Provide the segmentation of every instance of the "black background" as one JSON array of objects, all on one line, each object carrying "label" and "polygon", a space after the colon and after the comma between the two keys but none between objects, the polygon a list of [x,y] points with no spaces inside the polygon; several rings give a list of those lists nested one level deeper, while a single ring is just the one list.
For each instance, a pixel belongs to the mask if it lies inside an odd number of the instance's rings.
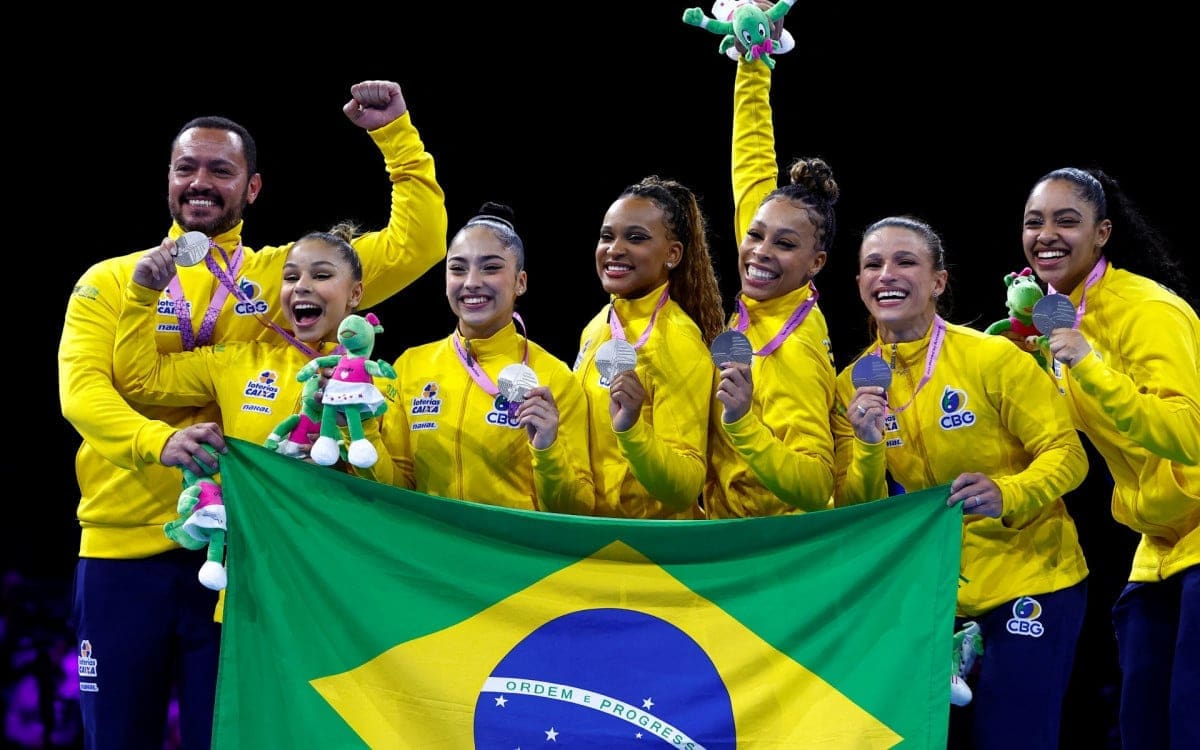
[{"label": "black background", "polygon": [[[684,4],[649,2],[520,6],[493,4],[471,11],[456,5],[308,11],[285,9],[262,29],[224,7],[148,14],[133,29],[110,29],[111,18],[49,19],[33,41],[38,54],[11,60],[9,186],[18,196],[10,221],[10,287],[36,299],[13,344],[35,346],[32,361],[52,372],[68,292],[90,262],[156,245],[170,225],[165,198],[169,145],[180,125],[197,114],[224,114],[246,125],[258,140],[264,191],[246,215],[246,245],[280,244],[347,218],[374,229],[387,222],[388,184],[377,149],[340,111],[352,82],[374,78],[398,80],[428,149],[434,154],[453,232],[485,199],[508,202],[526,244],[529,291],[518,304],[531,336],[570,364],[583,326],[606,300],[593,269],[595,239],[604,211],[623,187],[650,173],[680,179],[700,195],[728,310],[738,285],[729,178],[733,63],[715,51],[721,37],[681,23]],[[839,368],[866,342],[865,315],[853,279],[861,228],[885,214],[916,213],[940,231],[947,247],[955,304],[950,320],[982,327],[1005,316],[1003,274],[1022,268],[1020,218],[1026,194],[1038,176],[1060,166],[1100,166],[1114,176],[1186,257],[1193,287],[1198,266],[1187,243],[1194,219],[1193,70],[1181,20],[1123,7],[1118,15],[1096,17],[1094,7],[959,6],[944,14],[910,7],[800,6],[786,17],[799,48],[777,58],[772,95],[781,168],[798,156],[820,155],[831,164],[842,191],[838,233],[828,266],[818,279]],[[54,378],[20,374],[18,426],[10,427],[3,458],[7,501],[19,520],[11,565],[50,579],[69,580],[78,544],[73,456],[79,437],[60,416]],[[1099,748],[1112,722],[1113,645],[1107,610],[1127,572],[1135,537],[1112,521],[1103,464],[1093,455],[1093,477],[1068,498],[1093,572],[1091,599],[1067,716],[1067,734]],[[452,326],[440,265],[399,296],[376,309],[386,327],[375,352],[391,360],[409,345],[442,337]]]}]

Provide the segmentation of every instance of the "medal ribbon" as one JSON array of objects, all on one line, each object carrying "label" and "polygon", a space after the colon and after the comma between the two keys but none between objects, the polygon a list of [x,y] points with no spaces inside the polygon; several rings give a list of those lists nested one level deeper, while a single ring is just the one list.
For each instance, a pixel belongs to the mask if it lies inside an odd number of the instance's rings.
[{"label": "medal ribbon", "polygon": [[[768,356],[778,349],[790,334],[803,322],[814,306],[818,298],[818,290],[810,281],[811,291],[811,296],[795,309],[779,332],[760,350],[753,353],[755,356],[764,357]],[[737,298],[738,312],[738,319],[735,328],[739,333],[745,333],[749,325],[749,313],[741,296]]]},{"label": "medal ribbon", "polygon": [[[929,346],[923,375],[909,400],[902,406],[891,411],[897,414],[902,412],[913,403],[917,394],[931,379],[944,340],[946,329],[946,323],[941,317],[935,314],[933,322],[933,329],[931,333]],[[881,347],[876,350],[877,355],[881,356]]]},{"label": "medal ribbon", "polygon": [[[635,350],[640,348],[647,340],[655,324],[657,315],[664,306],[669,296],[669,283],[663,291],[650,318],[647,328],[632,346]],[[625,333],[614,307],[610,305],[609,320],[612,339],[627,341]]]},{"label": "medal ribbon", "polygon": [[[179,326],[183,349],[188,352],[196,347],[210,344],[217,319],[227,297],[231,290],[220,275],[214,270],[214,274],[223,285],[216,290],[202,319],[199,334],[194,333],[190,307],[183,294],[178,274],[172,278],[168,285],[168,292],[174,303],[174,308]],[[231,260],[222,249],[222,255],[232,274],[236,275],[240,269],[243,259],[243,247],[239,244]],[[216,264],[209,254],[205,257],[211,271]],[[232,284],[235,297],[240,299],[240,291]],[[217,269],[228,278],[228,274]],[[210,247],[215,246],[210,239]]]},{"label": "medal ribbon", "polygon": [[[457,327],[453,334],[452,339],[455,349],[460,361],[472,378],[485,392],[494,397],[500,393],[497,386],[480,366],[477,360],[471,356],[460,340]],[[528,365],[528,338],[526,334],[526,327],[519,313],[513,312],[513,318],[520,326],[524,342],[524,351],[522,364]],[[516,411],[510,407],[510,414]]]},{"label": "medal ribbon", "polygon": [[[222,285],[214,294],[204,315],[198,335],[194,335],[189,306],[183,294],[178,274],[168,283],[168,291],[173,301],[181,335],[183,349],[188,352],[196,347],[210,344],[217,319],[227,297],[232,294],[237,301],[245,303],[251,302],[235,281],[244,259],[243,246],[239,243],[231,259],[224,250],[210,238],[208,247],[219,252],[228,270],[222,269],[209,252],[205,257],[205,263],[210,272]],[[288,343],[302,352],[310,359],[319,356],[319,352],[313,349],[273,321],[255,311],[255,316],[261,324],[272,329],[283,337]],[[344,348],[339,344],[334,353],[344,353]]]},{"label": "medal ribbon", "polygon": [[[1086,297],[1088,289],[1096,284],[1103,275],[1107,267],[1107,262],[1105,257],[1101,256],[1087,276],[1081,297],[1081,301],[1076,311],[1075,321],[1073,328],[1077,330],[1086,311]],[[1049,293],[1056,293],[1052,285],[1048,285]]]}]

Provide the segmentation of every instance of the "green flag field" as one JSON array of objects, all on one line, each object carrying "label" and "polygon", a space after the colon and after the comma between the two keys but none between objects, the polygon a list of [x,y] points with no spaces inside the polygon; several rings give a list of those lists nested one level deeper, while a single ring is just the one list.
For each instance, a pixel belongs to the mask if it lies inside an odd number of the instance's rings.
[{"label": "green flag field", "polygon": [[394,488],[282,456],[233,438],[220,470],[229,522],[226,594],[213,748],[410,748],[422,750],[679,749],[914,748],[943,750],[947,736],[951,638],[961,542],[961,510],[946,507],[947,486],[849,508],[768,518],[698,521],[604,519],[522,511],[450,500]]}]

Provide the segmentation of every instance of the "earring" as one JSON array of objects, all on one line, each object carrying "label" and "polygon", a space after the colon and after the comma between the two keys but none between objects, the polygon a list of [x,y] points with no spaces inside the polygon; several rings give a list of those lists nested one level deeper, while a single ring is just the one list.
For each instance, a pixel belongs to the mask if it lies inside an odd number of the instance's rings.
[{"label": "earring", "polygon": [[674,267],[674,263],[669,261],[665,264],[668,269],[670,269]]}]

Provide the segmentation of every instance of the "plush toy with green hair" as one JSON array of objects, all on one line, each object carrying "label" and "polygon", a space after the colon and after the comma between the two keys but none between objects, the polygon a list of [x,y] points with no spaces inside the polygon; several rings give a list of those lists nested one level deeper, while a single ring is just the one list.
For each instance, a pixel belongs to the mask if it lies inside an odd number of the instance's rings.
[{"label": "plush toy with green hair", "polygon": [[[199,581],[207,588],[220,591],[227,586],[227,575],[224,563],[226,529],[226,516],[221,487],[216,480],[216,473],[206,473],[198,475],[186,468],[182,468],[184,478],[183,489],[177,501],[178,518],[163,525],[164,532],[167,537],[184,548],[195,550],[208,547],[207,557],[198,574]],[[202,447],[215,458],[219,454],[210,446],[206,444]]]},{"label": "plush toy with green hair", "polygon": [[1033,322],[1033,309],[1037,302],[1045,296],[1030,267],[1025,267],[1022,271],[1006,274],[1004,281],[1007,288],[1006,303],[1009,313],[1008,317],[994,322],[985,329],[985,333],[995,335],[1004,335],[1013,340],[1023,342],[1026,348],[1032,347],[1031,352],[1041,367],[1045,368],[1048,361],[1043,350],[1048,346],[1046,337],[1040,334]]},{"label": "plush toy with green hair", "polygon": [[346,353],[320,356],[307,363],[296,376],[301,383],[316,377],[321,368],[332,367],[333,373],[323,388],[319,436],[312,446],[309,457],[317,464],[328,466],[335,464],[341,456],[339,446],[341,437],[338,416],[344,417],[350,439],[345,458],[351,464],[360,468],[372,467],[378,458],[377,450],[365,436],[362,419],[381,416],[387,408],[383,395],[373,383],[373,377],[395,378],[396,374],[392,366],[383,360],[373,361],[368,359],[373,349],[375,334],[384,331],[373,312],[364,316],[353,314],[346,317],[338,327],[337,338]]},{"label": "plush toy with green hair", "polygon": [[773,25],[782,20],[794,4],[796,0],[778,0],[772,7],[765,11],[754,2],[745,2],[735,6],[729,21],[707,16],[701,8],[695,7],[684,10],[683,22],[723,36],[718,48],[719,52],[726,55],[731,48],[739,47],[745,49],[744,59],[748,62],[761,59],[768,68],[773,69],[775,65],[772,53],[777,52],[776,43],[772,38]]}]

